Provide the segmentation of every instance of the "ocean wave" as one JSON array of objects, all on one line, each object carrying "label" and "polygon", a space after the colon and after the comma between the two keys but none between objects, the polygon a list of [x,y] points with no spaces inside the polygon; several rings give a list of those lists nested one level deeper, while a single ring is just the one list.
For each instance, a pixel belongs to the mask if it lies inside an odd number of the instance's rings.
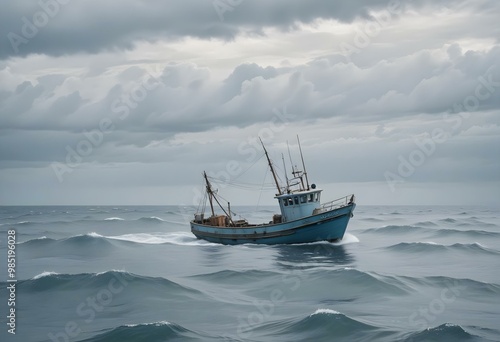
[{"label": "ocean wave", "polygon": [[88,339],[83,340],[80,342],[103,342],[112,341],[129,342],[144,341],[153,342],[195,340],[201,341],[210,339],[209,336],[199,334],[180,325],[166,321],[158,321],[160,322],[135,324],[128,324],[117,327],[107,332],[99,334]]},{"label": "ocean wave", "polygon": [[41,278],[53,275],[57,275],[59,274],[55,272],[51,272],[45,271],[33,277],[32,280],[36,280]]},{"label": "ocean wave", "polygon": [[396,277],[383,275],[373,272],[367,272],[349,267],[345,267],[337,270],[325,269],[320,267],[311,272],[304,273],[305,278],[323,286],[324,281],[330,284],[335,284],[336,291],[342,294],[355,296],[364,293],[364,291],[368,291],[382,295],[403,295],[413,291],[412,287],[407,287],[406,283],[400,280]]},{"label": "ocean wave", "polygon": [[51,238],[36,238],[20,243],[28,248],[24,252],[34,258],[63,255],[68,258],[74,257],[83,258],[96,258],[108,255],[112,250],[116,248],[115,244],[101,235],[94,232],[56,240]]},{"label": "ocean wave", "polygon": [[94,291],[112,286],[117,287],[121,285],[125,288],[130,288],[135,291],[143,292],[146,288],[150,295],[154,295],[155,291],[161,297],[168,293],[168,297],[171,299],[180,297],[185,298],[194,298],[199,300],[203,294],[198,290],[180,284],[165,278],[144,276],[118,270],[113,270],[97,273],[63,274],[45,271],[27,280],[22,280],[18,281],[19,288],[29,292],[57,292],[63,289],[68,290],[79,291],[84,288],[87,291]]},{"label": "ocean wave", "polygon": [[480,298],[484,298],[485,295],[500,295],[500,285],[492,283],[481,282],[476,280],[468,279],[460,279],[442,276],[430,276],[428,277],[420,278],[416,281],[423,282],[428,285],[443,289],[443,288],[447,288],[460,292],[466,291],[467,295],[469,298],[474,295]]},{"label": "ocean wave", "polygon": [[266,281],[275,278],[280,278],[284,275],[278,272],[255,270],[247,270],[243,271],[225,270],[216,272],[196,275],[190,276],[190,278],[198,279],[215,283],[219,283],[235,285],[247,284],[252,283]]},{"label": "ocean wave", "polygon": [[27,226],[39,223],[44,223],[42,222],[26,221],[20,221],[15,223],[9,224],[14,226],[16,225],[23,226]]},{"label": "ocean wave", "polygon": [[311,292],[320,298],[326,298],[330,296],[333,287],[337,298],[342,300],[356,298],[368,291],[379,296],[395,296],[404,295],[414,291],[412,287],[408,286],[405,279],[401,280],[396,277],[383,275],[372,272],[365,272],[349,267],[333,270],[329,268],[317,267],[317,268],[293,273],[256,270],[237,271],[233,270],[225,270],[212,273],[194,275],[190,278],[209,283],[238,286],[251,284],[245,292],[251,296],[259,296],[262,291],[268,291],[267,287],[273,284],[281,284],[285,287],[294,287],[294,296],[301,297],[310,297]]},{"label": "ocean wave", "polygon": [[434,288],[441,291],[447,289],[457,296],[462,296],[467,293],[467,299],[472,299],[474,296],[479,301],[492,295],[495,296],[500,295],[500,284],[483,282],[471,279],[467,279],[444,276],[410,277],[412,276],[398,276],[397,278],[408,286],[415,289],[426,288]]},{"label": "ocean wave", "polygon": [[430,221],[424,221],[422,222],[418,222],[414,225],[416,226],[431,227],[439,226],[435,223]]},{"label": "ocean wave", "polygon": [[142,217],[138,219],[138,221],[155,222],[165,222],[165,220],[161,218],[154,216],[150,216],[152,217]]},{"label": "ocean wave", "polygon": [[319,308],[314,312],[303,317],[285,319],[268,323],[254,328],[254,332],[264,334],[272,339],[273,336],[280,340],[297,341],[321,341],[342,340],[346,339],[354,341],[361,341],[369,335],[372,341],[392,333],[381,331],[375,326],[350,317],[342,313],[332,309],[326,308]]},{"label": "ocean wave", "polygon": [[112,245],[104,236],[99,234],[95,232],[84,234],[62,239],[60,240],[56,240],[57,243],[64,243],[65,245],[69,245],[80,248],[86,248],[91,245],[98,247],[111,247]]},{"label": "ocean wave", "polygon": [[377,218],[360,218],[359,220],[363,221],[374,222],[383,222],[384,220]]},{"label": "ocean wave", "polygon": [[170,244],[188,246],[197,246],[218,245],[206,241],[197,239],[193,234],[186,232],[172,232],[170,233],[146,233],[126,234],[118,236],[110,236],[106,238],[110,239],[127,241],[144,244]]},{"label": "ocean wave", "polygon": [[468,244],[456,243],[452,245],[444,245],[429,241],[430,242],[412,242],[410,243],[404,242],[389,246],[383,248],[390,250],[400,252],[434,252],[455,251],[470,252],[479,253],[496,254],[500,254],[500,251],[495,250],[482,245],[480,243],[476,242]]},{"label": "ocean wave", "polygon": [[137,219],[133,220],[128,220],[121,217],[115,216],[109,217],[102,219],[98,219],[91,216],[86,216],[82,218],[75,220],[66,220],[44,221],[20,221],[16,223],[12,223],[9,225],[17,226],[21,226],[44,225],[48,226],[61,225],[75,225],[109,224],[117,224],[121,222],[130,222],[137,221],[135,222],[157,223],[161,223],[165,222],[170,223],[179,223],[183,224],[183,222],[171,222],[155,216],[147,217],[141,217]]},{"label": "ocean wave", "polygon": [[55,240],[51,238],[47,238],[46,236],[42,236],[37,238],[36,238],[21,242],[17,243],[20,245],[34,246],[39,245],[40,245],[44,246],[53,242],[57,240]]},{"label": "ocean wave", "polygon": [[204,240],[200,240],[190,233],[186,232],[156,233],[145,233],[127,234],[116,236],[104,236],[92,231],[91,233],[56,240],[50,238],[42,237],[29,240],[19,243],[34,248],[44,248],[48,253],[50,250],[46,248],[51,245],[61,247],[65,246],[71,248],[68,252],[80,250],[86,251],[91,255],[89,248],[94,247],[94,249],[102,248],[103,253],[108,249],[113,248],[115,244],[121,241],[130,243],[143,244],[169,244],[185,246],[209,246],[218,245]]},{"label": "ocean wave", "polygon": [[413,333],[408,335],[404,341],[413,342],[426,341],[453,341],[476,340],[480,340],[478,336],[473,335],[467,332],[459,325],[446,323],[439,326],[432,328],[428,328],[420,332]]},{"label": "ocean wave", "polygon": [[499,237],[500,233],[498,232],[494,232],[482,230],[463,230],[455,229],[449,228],[451,229],[440,229],[434,232],[436,236],[440,236],[445,237],[443,236],[457,235],[461,235],[469,237]]},{"label": "ocean wave", "polygon": [[410,225],[389,225],[387,226],[375,228],[370,228],[363,231],[365,233],[408,233],[418,231],[423,231],[427,230],[427,229],[416,226]]}]

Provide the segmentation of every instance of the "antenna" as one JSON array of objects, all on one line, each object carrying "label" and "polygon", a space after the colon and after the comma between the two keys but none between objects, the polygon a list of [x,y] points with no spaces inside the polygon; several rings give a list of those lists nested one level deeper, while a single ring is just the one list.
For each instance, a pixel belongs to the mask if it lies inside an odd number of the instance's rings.
[{"label": "antenna", "polygon": [[287,142],[288,153],[289,157],[292,170],[292,174],[294,178],[295,176],[295,170],[294,168],[292,159],[289,146],[288,141]]},{"label": "antenna", "polygon": [[287,184],[287,190],[289,190],[289,182],[286,172],[286,166],[284,156],[282,152],[283,169],[284,167],[283,171],[284,170],[286,182]]},{"label": "antenna", "polygon": [[303,174],[304,174],[306,178],[307,190],[309,190],[310,189],[308,179],[305,165],[304,161],[301,147],[299,137],[297,134],[297,142],[298,140],[299,149],[303,166]]}]

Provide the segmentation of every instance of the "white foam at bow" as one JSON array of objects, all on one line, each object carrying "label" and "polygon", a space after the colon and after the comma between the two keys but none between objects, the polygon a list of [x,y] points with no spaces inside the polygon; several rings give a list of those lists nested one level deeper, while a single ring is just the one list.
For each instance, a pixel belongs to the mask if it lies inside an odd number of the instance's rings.
[{"label": "white foam at bow", "polygon": [[359,243],[360,241],[357,237],[349,233],[345,233],[345,234],[342,240],[338,242],[335,242],[332,244],[337,245],[342,245],[354,243]]}]

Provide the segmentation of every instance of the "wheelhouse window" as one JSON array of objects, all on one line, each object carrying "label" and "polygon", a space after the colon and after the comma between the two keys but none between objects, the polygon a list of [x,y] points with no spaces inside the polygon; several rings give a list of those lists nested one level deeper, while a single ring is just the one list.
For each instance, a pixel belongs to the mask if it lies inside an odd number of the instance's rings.
[{"label": "wheelhouse window", "polygon": [[314,200],[314,194],[312,193],[311,192],[308,196],[308,202],[313,202]]},{"label": "wheelhouse window", "polygon": [[298,196],[294,196],[294,202],[296,206],[297,204],[298,206],[299,202]]},{"label": "wheelhouse window", "polygon": [[284,201],[283,202],[284,206],[288,206],[288,199],[286,198],[282,200]]},{"label": "wheelhouse window", "polygon": [[307,195],[302,195],[300,198],[301,205],[302,204],[307,202]]}]

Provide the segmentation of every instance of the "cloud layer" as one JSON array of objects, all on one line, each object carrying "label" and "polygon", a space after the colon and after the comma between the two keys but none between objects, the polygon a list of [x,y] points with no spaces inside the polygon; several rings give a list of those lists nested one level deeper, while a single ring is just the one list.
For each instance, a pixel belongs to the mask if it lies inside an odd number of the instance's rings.
[{"label": "cloud layer", "polygon": [[[130,0],[109,4],[87,1],[8,2],[0,15],[0,31],[5,34],[0,51],[0,185],[5,190],[1,203],[30,203],[30,195],[24,190],[28,185],[37,192],[45,192],[50,204],[77,193],[88,201],[88,188],[117,190],[105,202],[119,200],[124,189],[141,189],[154,203],[161,202],[161,196],[150,196],[149,187],[185,187],[184,202],[191,202],[191,190],[204,168],[219,176],[233,160],[245,170],[261,155],[251,144],[259,133],[271,146],[278,161],[286,150],[285,142],[300,132],[304,150],[319,183],[379,184],[378,189],[396,197],[393,191],[409,191],[403,202],[418,202],[408,185],[438,183],[477,184],[489,202],[500,185],[500,53],[497,2],[358,1],[349,3],[326,1],[204,1],[142,2]],[[47,23],[36,27],[31,38],[22,32],[24,23],[43,19],[39,12],[46,13]],[[13,49],[11,32],[27,40]],[[406,162],[414,169],[411,175],[402,174],[400,166]],[[39,194],[34,202],[44,202]],[[263,182],[258,176],[251,181]]]}]

